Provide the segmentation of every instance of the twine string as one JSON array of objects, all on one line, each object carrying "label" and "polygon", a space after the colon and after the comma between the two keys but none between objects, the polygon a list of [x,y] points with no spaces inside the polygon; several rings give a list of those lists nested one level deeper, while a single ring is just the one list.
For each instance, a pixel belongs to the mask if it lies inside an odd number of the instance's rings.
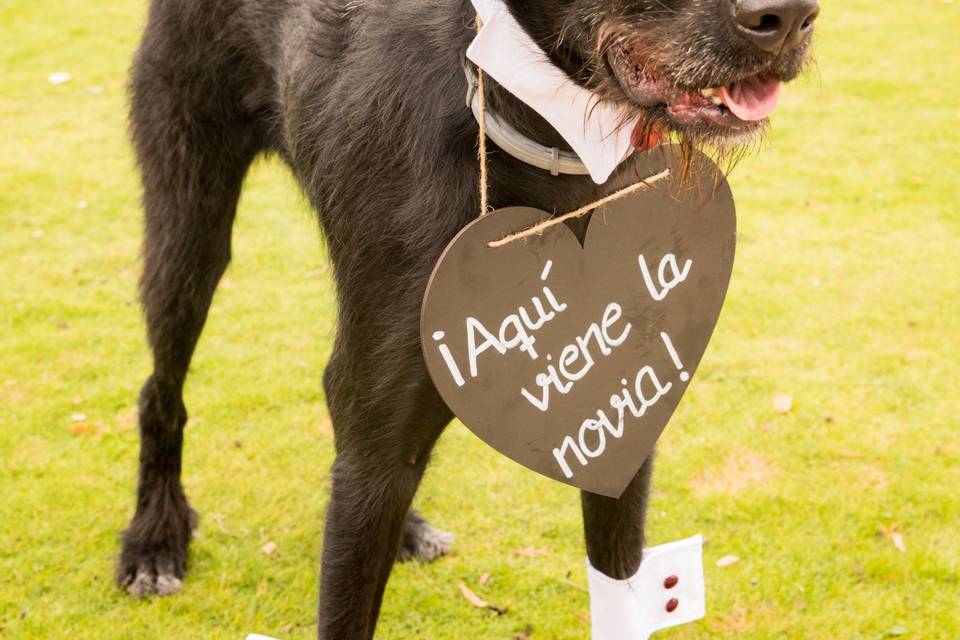
[{"label": "twine string", "polygon": [[[501,247],[514,241],[542,234],[549,228],[585,214],[599,207],[613,202],[633,193],[652,188],[657,183],[669,177],[671,173],[669,168],[567,213],[547,219],[536,225],[488,243],[489,248]],[[486,105],[484,73],[478,64],[477,69],[478,87],[479,124],[478,143],[480,213],[481,217],[491,212],[489,204],[489,179],[487,150]],[[477,32],[483,27],[483,21],[478,14],[475,21]]]},{"label": "twine string", "polygon": [[514,241],[543,234],[547,229],[571,219],[581,216],[601,206],[608,204],[633,193],[651,188],[658,182],[668,177],[671,173],[670,169],[665,169],[659,173],[619,190],[591,203],[572,211],[559,216],[549,218],[538,224],[518,232],[506,236],[498,240],[489,242],[487,246],[491,248],[501,247]]},{"label": "twine string", "polygon": [[[488,173],[486,119],[486,103],[484,74],[482,69],[477,65],[479,114],[478,121],[479,126],[478,143],[478,153],[480,169],[479,181],[480,197],[480,216],[485,215],[490,212],[489,207]],[[476,15],[476,28],[479,33],[483,25],[482,17]]]}]

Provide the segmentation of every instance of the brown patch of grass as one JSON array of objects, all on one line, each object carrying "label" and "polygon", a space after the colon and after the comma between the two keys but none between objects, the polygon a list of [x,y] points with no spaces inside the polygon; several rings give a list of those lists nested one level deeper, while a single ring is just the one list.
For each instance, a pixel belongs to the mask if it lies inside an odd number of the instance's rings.
[{"label": "brown patch of grass", "polygon": [[748,609],[743,606],[737,606],[728,612],[722,615],[718,616],[710,622],[711,631],[718,632],[736,637],[740,634],[750,631],[755,627],[756,623],[751,617]]},{"label": "brown patch of grass", "polygon": [[889,480],[886,473],[881,467],[867,463],[856,464],[854,470],[854,481],[859,488],[870,491],[885,492],[889,486]]},{"label": "brown patch of grass", "polygon": [[693,489],[695,494],[699,496],[718,495],[727,495],[739,492],[749,486],[772,476],[775,472],[773,465],[761,454],[753,452],[745,452],[737,451],[728,455],[721,465],[706,470],[693,480]]}]

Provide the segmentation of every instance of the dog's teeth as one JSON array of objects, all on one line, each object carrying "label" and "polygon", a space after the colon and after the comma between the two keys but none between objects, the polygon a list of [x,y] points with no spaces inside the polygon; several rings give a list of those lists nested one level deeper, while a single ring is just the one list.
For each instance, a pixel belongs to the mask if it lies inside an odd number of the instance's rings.
[{"label": "dog's teeth", "polygon": [[709,88],[707,89],[702,89],[699,91],[700,95],[710,100],[713,105],[718,106],[722,105],[723,103],[721,99],[717,94],[717,90],[714,88]]}]

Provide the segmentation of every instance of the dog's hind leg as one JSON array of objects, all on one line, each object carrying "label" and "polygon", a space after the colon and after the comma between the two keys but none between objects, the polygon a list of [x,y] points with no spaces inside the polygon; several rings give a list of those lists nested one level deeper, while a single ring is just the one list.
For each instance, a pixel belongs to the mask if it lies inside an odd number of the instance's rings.
[{"label": "dog's hind leg", "polygon": [[588,558],[595,569],[616,580],[623,580],[635,574],[641,564],[644,541],[645,519],[653,465],[653,454],[651,454],[618,500],[582,491],[582,510]]},{"label": "dog's hind leg", "polygon": [[149,30],[133,72],[131,125],[144,187],[145,235],[141,295],[153,357],[153,372],[143,387],[139,398],[140,462],[135,515],[123,535],[123,546],[117,569],[117,583],[134,596],[165,595],[178,591],[186,569],[187,549],[197,517],[188,504],[180,480],[183,431],[188,418],[181,394],[191,358],[205,321],[214,292],[230,258],[231,229],[243,177],[259,146],[251,123],[224,106],[232,102],[208,71],[179,67],[175,53],[155,50],[167,41],[151,37]]},{"label": "dog's hind leg", "polygon": [[453,535],[435,528],[419,513],[411,508],[406,517],[401,545],[397,558],[401,563],[415,560],[421,562],[430,562],[448,553],[453,541]]}]

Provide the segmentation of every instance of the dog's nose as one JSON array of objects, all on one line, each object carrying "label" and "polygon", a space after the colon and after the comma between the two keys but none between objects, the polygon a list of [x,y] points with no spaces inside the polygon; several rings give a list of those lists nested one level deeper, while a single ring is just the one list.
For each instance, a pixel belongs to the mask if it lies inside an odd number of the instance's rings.
[{"label": "dog's nose", "polygon": [[785,51],[797,47],[810,32],[819,13],[819,4],[817,0],[735,0],[734,15],[737,30],[760,49],[769,52]]}]

